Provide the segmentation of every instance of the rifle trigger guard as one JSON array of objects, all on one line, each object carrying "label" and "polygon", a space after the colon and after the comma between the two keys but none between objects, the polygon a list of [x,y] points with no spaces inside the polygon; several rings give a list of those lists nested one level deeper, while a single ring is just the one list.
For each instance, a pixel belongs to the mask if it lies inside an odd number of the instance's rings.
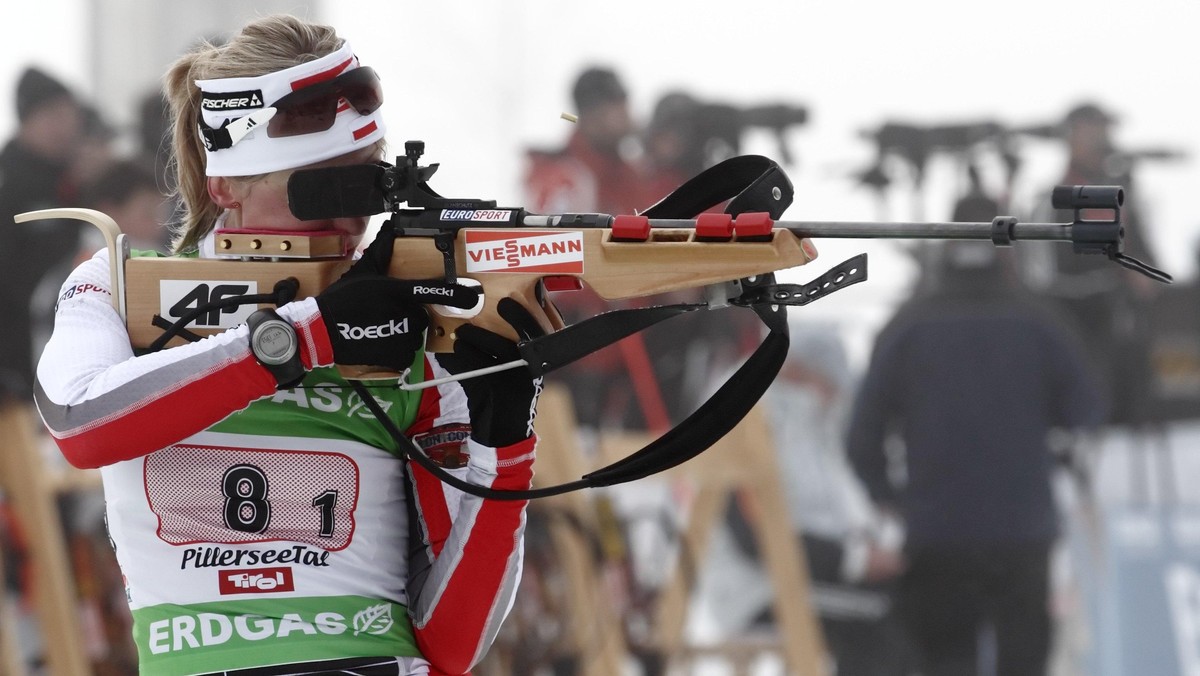
[{"label": "rifle trigger guard", "polygon": [[770,283],[750,288],[749,283],[741,296],[730,300],[730,304],[746,307],[764,305],[803,306],[848,286],[867,280],[867,254],[860,254],[843,262],[807,284],[778,284]]},{"label": "rifle trigger guard", "polygon": [[453,284],[457,282],[457,277],[456,264],[454,256],[454,244],[457,234],[455,231],[448,232],[439,232],[433,235],[435,247],[442,255],[443,261],[443,276],[446,283]]}]

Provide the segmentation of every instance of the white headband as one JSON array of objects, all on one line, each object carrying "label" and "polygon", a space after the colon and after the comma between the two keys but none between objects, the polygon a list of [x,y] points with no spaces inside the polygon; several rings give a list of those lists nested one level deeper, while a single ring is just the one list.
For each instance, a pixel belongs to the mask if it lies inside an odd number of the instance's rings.
[{"label": "white headband", "polygon": [[300,167],[336,157],[370,145],[383,138],[386,132],[380,108],[365,117],[351,106],[340,108],[332,128],[322,132],[275,138],[269,137],[265,128],[275,109],[267,107],[292,91],[326,81],[360,66],[347,41],[342,47],[325,57],[283,70],[255,77],[231,78],[194,81],[202,92],[201,112],[204,125],[211,129],[229,128],[232,146],[214,149],[206,142],[207,176],[247,176]]}]

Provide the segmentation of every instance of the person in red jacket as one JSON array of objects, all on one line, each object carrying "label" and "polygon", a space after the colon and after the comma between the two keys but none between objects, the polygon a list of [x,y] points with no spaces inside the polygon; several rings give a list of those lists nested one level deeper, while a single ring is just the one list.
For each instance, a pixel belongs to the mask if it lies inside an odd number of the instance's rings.
[{"label": "person in red jacket", "polygon": [[524,179],[529,209],[538,213],[577,212],[599,212],[613,214],[632,214],[636,208],[643,207],[638,170],[622,155],[624,143],[634,135],[635,127],[629,109],[626,89],[615,72],[608,68],[594,67],[584,70],[577,78],[571,91],[577,119],[572,133],[563,148],[551,151],[533,150],[528,153],[529,162]]},{"label": "person in red jacket", "polygon": [[[527,156],[527,168],[523,179],[527,208],[536,213],[582,213],[633,214],[649,205],[644,198],[643,181],[637,168],[622,155],[626,142],[633,138],[635,127],[628,105],[627,91],[616,72],[608,68],[595,66],[582,70],[572,86],[572,97],[578,119],[564,147],[553,150],[530,150]],[[622,345],[592,354],[560,370],[558,375],[571,391],[577,419],[582,426],[590,428],[618,426],[623,424],[632,397],[623,350],[640,346],[640,338],[622,340]],[[589,289],[556,294],[555,303],[569,324],[615,308]]]}]

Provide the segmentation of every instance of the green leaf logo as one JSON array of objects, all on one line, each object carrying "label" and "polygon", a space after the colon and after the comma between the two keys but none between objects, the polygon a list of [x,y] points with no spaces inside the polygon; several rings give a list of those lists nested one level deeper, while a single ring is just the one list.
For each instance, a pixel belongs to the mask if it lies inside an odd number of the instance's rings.
[{"label": "green leaf logo", "polygon": [[382,603],[364,609],[356,613],[353,620],[354,630],[354,635],[357,636],[361,633],[376,635],[385,635],[393,625],[391,603]]}]

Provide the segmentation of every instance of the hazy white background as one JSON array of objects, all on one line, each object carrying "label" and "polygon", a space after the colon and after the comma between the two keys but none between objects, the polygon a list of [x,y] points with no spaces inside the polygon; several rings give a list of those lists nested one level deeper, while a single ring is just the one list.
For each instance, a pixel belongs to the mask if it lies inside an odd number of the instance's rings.
[{"label": "hazy white background", "polygon": [[[789,169],[798,197],[787,218],[843,220],[945,218],[962,183],[952,162],[933,162],[919,206],[902,174],[885,204],[847,177],[871,162],[875,148],[859,134],[890,120],[926,124],[996,120],[1013,126],[1055,122],[1079,99],[1094,99],[1121,116],[1116,138],[1122,147],[1172,146],[1198,159],[1140,167],[1138,197],[1147,207],[1151,240],[1163,266],[1183,279],[1192,275],[1200,212],[1192,199],[1200,182],[1200,129],[1197,71],[1200,66],[1200,4],[1192,0],[1130,0],[965,2],[961,0],[870,1],[694,0],[689,2],[520,0],[488,2],[225,2],[223,14],[189,2],[138,2],[134,0],[41,0],[36,3],[3,2],[0,19],[10,30],[0,45],[0,135],[7,136],[15,123],[10,94],[20,69],[29,62],[44,65],[97,104],[117,124],[132,121],[131,92],[151,87],[173,53],[169,44],[217,31],[217,18],[232,27],[257,11],[287,10],[335,25],[386,81],[389,139],[397,151],[409,137],[427,141],[427,160],[443,163],[434,185],[442,194],[494,198],[507,205],[519,205],[523,147],[558,145],[571,129],[558,115],[571,109],[569,87],[581,67],[610,64],[626,81],[635,115],[644,120],[662,90],[681,87],[704,99],[742,104],[790,102],[810,107],[810,123],[788,134],[797,163]],[[796,273],[804,279],[858,251],[872,251],[872,281],[806,309],[806,315],[874,325],[901,295],[914,270],[896,245],[825,240],[813,272]],[[1035,191],[1055,181],[1062,169],[1062,149],[1052,142],[1028,140],[1014,200],[1014,215],[1023,216]],[[744,151],[776,154],[773,138],[751,134]],[[999,188],[997,169],[985,178]]]}]

